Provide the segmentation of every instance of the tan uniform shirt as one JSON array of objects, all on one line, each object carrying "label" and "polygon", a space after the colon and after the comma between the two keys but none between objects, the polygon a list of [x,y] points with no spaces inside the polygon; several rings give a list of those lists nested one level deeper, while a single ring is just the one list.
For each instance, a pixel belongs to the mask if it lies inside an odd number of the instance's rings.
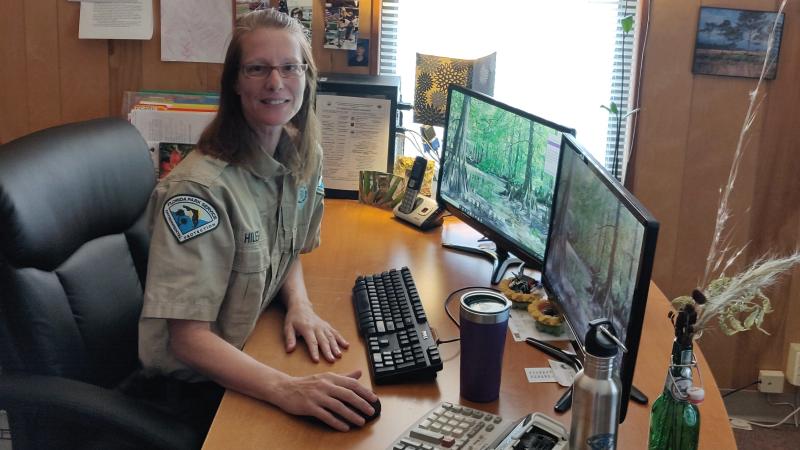
[{"label": "tan uniform shirt", "polygon": [[184,319],[210,322],[212,331],[240,350],[253,329],[260,314],[270,303],[283,283],[288,269],[299,253],[310,251],[318,246],[324,194],[319,169],[308,183],[296,186],[294,175],[274,158],[264,155],[253,162],[233,165],[193,151],[170,175],[157,185],[150,200],[149,211],[152,234],[143,309],[139,324],[139,356],[147,374],[159,373],[189,381],[201,381],[206,379],[179,361],[168,348],[169,338],[166,319]]}]

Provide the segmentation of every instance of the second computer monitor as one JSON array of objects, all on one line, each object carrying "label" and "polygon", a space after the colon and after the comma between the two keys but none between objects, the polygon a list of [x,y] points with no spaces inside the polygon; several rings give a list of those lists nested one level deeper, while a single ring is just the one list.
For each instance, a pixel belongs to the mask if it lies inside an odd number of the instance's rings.
[{"label": "second computer monitor", "polygon": [[[501,252],[510,252],[533,267],[541,267],[546,245],[562,133],[575,134],[574,130],[559,125],[499,102],[487,96],[452,84],[448,92],[447,112],[437,200],[453,214],[492,240]],[[493,273],[493,282],[497,282],[502,273]]]},{"label": "second computer monitor", "polygon": [[644,316],[657,238],[658,224],[648,211],[616,180],[573,139],[565,135],[562,145],[558,179],[556,183],[554,208],[543,272],[543,281],[548,293],[565,317],[582,351],[590,320],[602,318],[609,319],[621,341],[625,343],[628,351],[616,361],[622,393],[620,420],[624,419],[627,408]]}]

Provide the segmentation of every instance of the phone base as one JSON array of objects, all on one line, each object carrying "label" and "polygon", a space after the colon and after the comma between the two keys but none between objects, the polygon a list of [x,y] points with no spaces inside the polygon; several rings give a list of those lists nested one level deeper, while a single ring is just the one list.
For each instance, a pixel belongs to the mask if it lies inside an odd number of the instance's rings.
[{"label": "phone base", "polygon": [[423,196],[416,196],[413,207],[410,213],[404,213],[399,210],[400,205],[396,206],[393,211],[395,216],[416,226],[424,230],[436,227],[442,224],[442,210],[434,199]]}]

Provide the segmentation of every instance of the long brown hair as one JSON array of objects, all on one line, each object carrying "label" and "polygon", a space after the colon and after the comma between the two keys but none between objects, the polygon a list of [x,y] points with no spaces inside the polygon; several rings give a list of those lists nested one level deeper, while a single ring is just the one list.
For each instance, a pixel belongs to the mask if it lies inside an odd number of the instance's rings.
[{"label": "long brown hair", "polygon": [[238,18],[226,53],[221,80],[219,109],[216,116],[203,132],[198,143],[198,151],[232,163],[240,162],[246,159],[259,145],[256,135],[244,118],[240,98],[236,90],[242,55],[242,40],[245,35],[259,28],[283,29],[292,34],[300,47],[304,63],[309,64],[304,77],[306,81],[303,100],[300,110],[289,122],[300,134],[291,140],[296,148],[294,152],[276,152],[275,156],[297,175],[299,182],[306,182],[317,169],[321,159],[320,130],[319,123],[315,113],[315,102],[318,73],[304,27],[296,20],[274,9],[255,11]]}]

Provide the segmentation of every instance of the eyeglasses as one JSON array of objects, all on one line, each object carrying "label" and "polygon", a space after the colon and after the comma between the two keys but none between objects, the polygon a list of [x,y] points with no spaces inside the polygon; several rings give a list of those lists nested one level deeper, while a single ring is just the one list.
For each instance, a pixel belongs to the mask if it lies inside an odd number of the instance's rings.
[{"label": "eyeglasses", "polygon": [[277,70],[279,75],[283,78],[297,78],[304,74],[308,66],[306,63],[300,63],[298,64],[287,64],[275,66],[260,64],[246,64],[241,66],[241,70],[244,75],[249,78],[263,79],[271,75],[273,69]]}]

